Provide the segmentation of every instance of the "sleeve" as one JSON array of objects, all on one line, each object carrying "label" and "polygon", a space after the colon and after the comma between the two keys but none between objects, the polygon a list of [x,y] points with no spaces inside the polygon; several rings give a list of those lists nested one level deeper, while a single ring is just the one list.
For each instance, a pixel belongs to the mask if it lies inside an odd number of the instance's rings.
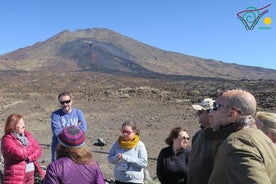
[{"label": "sleeve", "polygon": [[124,160],[129,163],[132,164],[136,165],[138,167],[143,168],[147,167],[147,151],[145,146],[143,142],[140,141],[138,144],[138,157],[134,156],[128,155],[123,154],[123,160]]},{"label": "sleeve", "polygon": [[116,164],[118,160],[116,156],[117,154],[117,150],[116,152],[117,146],[117,140],[112,146],[109,152],[108,158],[108,162],[112,164]]},{"label": "sleeve", "polygon": [[62,131],[62,127],[60,123],[60,117],[57,113],[53,112],[51,116],[51,126],[52,132],[55,137],[57,137],[60,132]]},{"label": "sleeve", "polygon": [[27,159],[28,155],[28,151],[27,147],[20,145],[17,142],[11,135],[7,135],[3,137],[1,141],[1,149],[3,153],[4,154],[10,158],[14,160],[22,161]]},{"label": "sleeve", "polygon": [[51,164],[47,167],[46,174],[44,180],[44,184],[56,184],[60,183],[59,180],[58,176],[53,163]]},{"label": "sleeve", "polygon": [[266,174],[266,169],[264,165],[264,161],[259,149],[257,148],[255,144],[251,144],[250,141],[244,139],[238,140],[240,139],[234,139],[228,142],[230,143],[225,143],[219,147],[219,151],[216,157],[215,163],[210,179],[209,183],[213,183],[211,179],[216,177],[223,168],[225,174],[225,183],[243,183],[270,184],[271,182],[267,173]]},{"label": "sleeve", "polygon": [[271,182],[263,164],[263,161],[261,157],[256,155],[252,152],[249,150],[242,150],[238,152],[231,152],[225,155],[224,160],[226,169],[227,179],[229,181],[235,183],[247,183],[254,183],[259,184],[263,183],[270,184]]},{"label": "sleeve", "polygon": [[163,172],[164,168],[163,170],[164,166],[164,149],[162,149],[159,154],[157,159],[157,163],[156,170],[157,178],[159,179],[160,183],[167,183],[166,178]]},{"label": "sleeve", "polygon": [[80,110],[77,111],[79,122],[79,128],[84,132],[86,132],[86,127],[87,125],[83,112]]},{"label": "sleeve", "polygon": [[31,134],[29,133],[28,139],[29,143],[28,147],[27,145],[28,153],[28,161],[34,161],[41,157],[42,151],[41,146],[39,144]]},{"label": "sleeve", "polygon": [[105,184],[104,178],[101,170],[98,163],[96,163],[97,165],[97,184]]},{"label": "sleeve", "polygon": [[190,152],[191,152],[190,148],[185,148],[184,151],[184,156],[183,160],[184,158],[183,169],[184,170],[186,177],[187,175],[188,169],[188,165],[190,156]]}]

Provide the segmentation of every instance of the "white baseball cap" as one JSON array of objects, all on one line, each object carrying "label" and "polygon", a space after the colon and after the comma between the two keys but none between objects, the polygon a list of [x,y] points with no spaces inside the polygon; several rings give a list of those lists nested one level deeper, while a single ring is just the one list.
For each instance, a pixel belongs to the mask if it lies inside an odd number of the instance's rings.
[{"label": "white baseball cap", "polygon": [[213,103],[216,102],[212,99],[210,98],[206,98],[202,100],[200,104],[193,104],[192,107],[196,110],[206,110],[214,108],[213,107]]}]

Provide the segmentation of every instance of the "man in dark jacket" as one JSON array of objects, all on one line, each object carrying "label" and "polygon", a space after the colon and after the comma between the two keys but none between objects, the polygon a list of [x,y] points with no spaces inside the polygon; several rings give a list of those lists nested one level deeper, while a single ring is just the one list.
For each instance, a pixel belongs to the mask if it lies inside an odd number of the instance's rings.
[{"label": "man in dark jacket", "polygon": [[197,112],[198,121],[201,129],[193,136],[192,141],[192,146],[189,161],[187,178],[188,184],[207,184],[212,171],[214,158],[213,158],[216,151],[216,147],[221,141],[220,139],[216,140],[212,140],[212,137],[206,136],[214,131],[210,126],[210,121],[209,112],[213,107],[214,99],[208,98],[202,100],[200,104],[193,104],[192,106]]}]

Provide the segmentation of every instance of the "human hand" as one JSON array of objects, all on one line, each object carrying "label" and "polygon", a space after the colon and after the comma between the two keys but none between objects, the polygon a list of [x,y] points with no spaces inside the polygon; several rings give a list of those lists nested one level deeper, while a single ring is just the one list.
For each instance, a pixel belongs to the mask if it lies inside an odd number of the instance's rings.
[{"label": "human hand", "polygon": [[120,153],[117,154],[117,159],[119,160],[123,159],[123,155]]},{"label": "human hand", "polygon": [[26,158],[25,156],[24,161],[29,162],[29,160],[27,156]]}]

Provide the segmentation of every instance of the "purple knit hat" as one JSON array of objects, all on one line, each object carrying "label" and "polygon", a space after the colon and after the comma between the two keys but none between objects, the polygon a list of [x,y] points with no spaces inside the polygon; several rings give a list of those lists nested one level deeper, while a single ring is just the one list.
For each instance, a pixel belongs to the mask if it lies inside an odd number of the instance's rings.
[{"label": "purple knit hat", "polygon": [[63,128],[63,130],[59,133],[58,138],[59,143],[65,147],[78,147],[76,148],[83,146],[85,143],[85,135],[81,129],[75,126],[70,126]]}]

